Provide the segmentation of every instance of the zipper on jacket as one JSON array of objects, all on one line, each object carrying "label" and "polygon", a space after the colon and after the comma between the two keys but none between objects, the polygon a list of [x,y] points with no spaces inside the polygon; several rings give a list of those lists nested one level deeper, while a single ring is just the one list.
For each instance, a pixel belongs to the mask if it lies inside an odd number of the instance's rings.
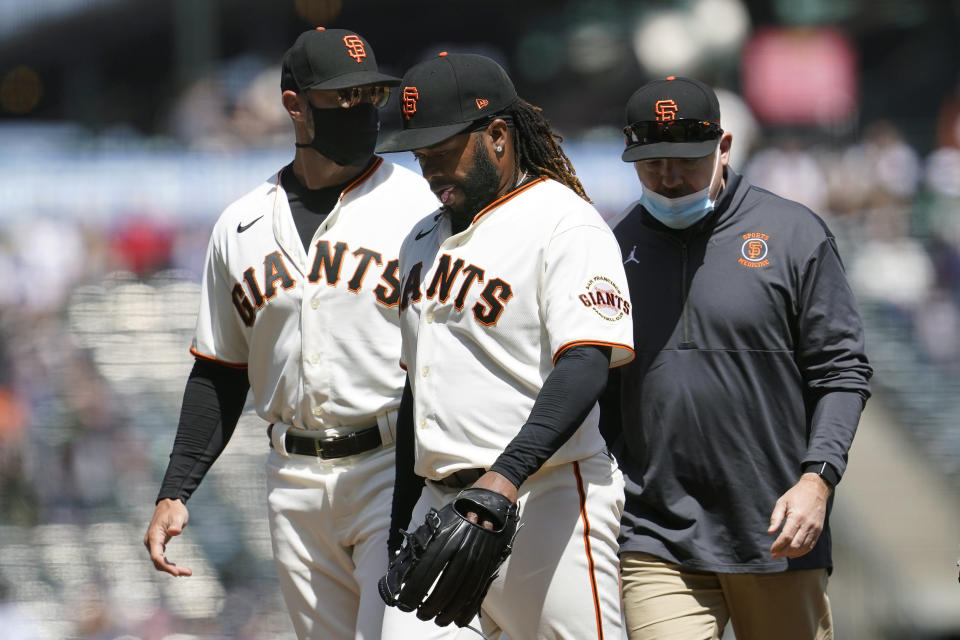
[{"label": "zipper on jacket", "polygon": [[688,244],[685,239],[681,245],[681,258],[682,262],[681,269],[681,331],[680,342],[678,347],[682,349],[694,348],[690,338],[690,331],[688,314],[686,305],[686,301],[688,296],[687,272],[688,260]]}]

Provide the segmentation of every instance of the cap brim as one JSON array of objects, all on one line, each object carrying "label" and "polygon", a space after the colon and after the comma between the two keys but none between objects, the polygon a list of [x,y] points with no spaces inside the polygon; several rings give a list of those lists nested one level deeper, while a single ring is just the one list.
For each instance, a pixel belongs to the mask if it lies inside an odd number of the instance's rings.
[{"label": "cap brim", "polygon": [[333,90],[365,85],[376,84],[388,86],[399,86],[401,79],[393,76],[372,71],[361,71],[344,74],[331,79],[303,88],[307,90]]},{"label": "cap brim", "polygon": [[432,146],[465,131],[475,123],[468,122],[430,127],[411,128],[393,132],[387,135],[376,147],[376,152],[383,153],[413,150]]},{"label": "cap brim", "polygon": [[623,162],[633,162],[653,158],[693,158],[702,157],[713,153],[719,142],[719,138],[701,142],[685,142],[681,143],[671,142],[665,142],[646,144],[638,144],[626,147],[621,156]]}]

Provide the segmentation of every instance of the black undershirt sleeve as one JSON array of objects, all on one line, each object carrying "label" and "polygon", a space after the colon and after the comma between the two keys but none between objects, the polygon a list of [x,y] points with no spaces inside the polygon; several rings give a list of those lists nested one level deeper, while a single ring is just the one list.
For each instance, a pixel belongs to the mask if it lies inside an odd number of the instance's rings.
[{"label": "black undershirt sleeve", "polygon": [[214,462],[223,451],[234,431],[245,404],[249,383],[246,369],[236,369],[212,361],[197,359],[186,383],[178,427],[168,465],[157,499],[179,499],[186,503]]},{"label": "black undershirt sleeve", "polygon": [[617,448],[616,444],[622,433],[622,412],[620,404],[621,390],[621,368],[610,370],[604,391],[599,399],[600,417],[599,428],[609,450],[614,452]]},{"label": "black undershirt sleeve", "polygon": [[606,386],[611,352],[611,348],[589,345],[580,345],[564,351],[545,381],[527,421],[491,467],[493,471],[500,473],[518,487],[531,475],[570,438],[589,413]]},{"label": "black undershirt sleeve", "polygon": [[414,449],[414,430],[412,389],[407,378],[402,396],[397,418],[395,451],[396,457],[396,472],[391,514],[391,522],[388,541],[388,550],[391,558],[400,547],[403,539],[400,531],[409,525],[413,509],[421,494],[425,480],[414,473],[415,454]]}]

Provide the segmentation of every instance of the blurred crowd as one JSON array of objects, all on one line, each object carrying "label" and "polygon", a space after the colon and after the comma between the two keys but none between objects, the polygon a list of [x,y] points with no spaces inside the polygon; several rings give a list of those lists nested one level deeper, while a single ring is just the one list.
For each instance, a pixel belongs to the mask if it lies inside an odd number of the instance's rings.
[{"label": "blurred crowd", "polygon": [[867,125],[859,142],[843,146],[805,145],[798,139],[787,139],[754,152],[744,171],[754,183],[805,204],[825,218],[838,236],[851,280],[861,302],[900,320],[909,331],[908,338],[924,360],[946,372],[955,372],[960,362],[960,208],[960,147],[942,146],[924,158],[909,145],[892,123],[881,121]]},{"label": "blurred crowd", "polygon": [[[199,276],[209,231],[218,212],[183,223],[174,214],[102,222],[46,214],[36,210],[0,220],[0,344],[0,624],[5,637],[160,638],[179,632],[205,637],[276,638],[290,633],[274,586],[265,516],[260,512],[261,466],[267,443],[256,418],[247,414],[227,452],[238,460],[217,467],[194,499],[205,503],[186,540],[178,540],[175,555],[194,568],[194,578],[178,581],[156,576],[140,543],[173,438],[183,385],[192,362],[188,351],[199,294]],[[876,368],[875,384],[907,418],[904,422],[948,474],[960,474],[960,434],[952,422],[960,390],[960,123],[955,113],[943,126],[937,149],[922,155],[890,121],[867,123],[853,143],[832,137],[762,136],[735,143],[736,166],[756,184],[803,203],[824,217],[835,233],[867,323],[868,350]],[[277,70],[243,59],[224,69],[224,79],[193,85],[170,112],[169,133],[185,148],[273,147],[289,141],[288,123],[276,97]],[[636,183],[625,182],[621,207],[635,198]],[[617,210],[603,203],[601,212],[609,218]],[[611,141],[608,153],[617,157],[619,143]]]},{"label": "blurred crowd", "polygon": [[880,121],[867,124],[856,142],[845,144],[824,142],[811,144],[792,137],[766,143],[753,153],[744,170],[754,183],[804,203],[823,216],[835,233],[867,326],[867,349],[876,372],[873,383],[917,443],[945,474],[960,481],[960,432],[955,423],[960,411],[960,178],[960,110],[946,109],[937,147],[925,156],[917,151],[892,122]]}]

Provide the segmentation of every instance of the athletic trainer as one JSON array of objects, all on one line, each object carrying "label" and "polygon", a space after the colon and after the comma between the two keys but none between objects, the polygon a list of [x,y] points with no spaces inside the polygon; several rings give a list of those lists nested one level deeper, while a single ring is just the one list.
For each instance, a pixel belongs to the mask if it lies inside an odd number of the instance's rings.
[{"label": "athletic trainer", "polygon": [[832,235],[823,221],[803,206],[753,186],[729,168],[733,134],[722,129],[718,100],[712,89],[696,79],[673,77],[645,84],[628,100],[623,161],[633,163],[642,186],[641,198],[612,223],[622,252],[632,300],[641,311],[632,315],[637,358],[611,379],[603,407],[604,431],[622,435],[616,454],[626,477],[627,500],[620,538],[625,614],[630,640],[719,638],[730,620],[738,639],[808,640],[833,638],[827,583],[832,564],[827,516],[869,391],[870,367],[865,354],[862,323]]}]

